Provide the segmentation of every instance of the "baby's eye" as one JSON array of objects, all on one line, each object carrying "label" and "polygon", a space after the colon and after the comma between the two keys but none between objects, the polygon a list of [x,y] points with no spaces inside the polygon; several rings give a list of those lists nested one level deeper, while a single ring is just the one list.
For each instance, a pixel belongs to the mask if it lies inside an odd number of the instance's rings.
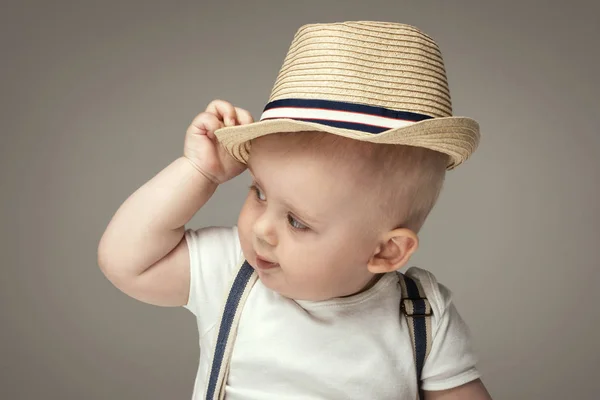
[{"label": "baby's eye", "polygon": [[296,219],[291,215],[288,215],[288,222],[292,228],[299,230],[305,230],[309,228]]},{"label": "baby's eye", "polygon": [[261,201],[265,201],[266,199],[266,197],[262,191],[256,185],[252,185],[251,188],[255,193],[256,197]]}]

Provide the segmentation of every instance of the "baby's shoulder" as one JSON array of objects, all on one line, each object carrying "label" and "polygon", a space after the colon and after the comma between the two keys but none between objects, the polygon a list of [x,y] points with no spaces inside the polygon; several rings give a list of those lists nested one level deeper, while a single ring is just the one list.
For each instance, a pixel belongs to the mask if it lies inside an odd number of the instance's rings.
[{"label": "baby's shoulder", "polygon": [[239,239],[238,230],[236,226],[210,226],[197,229],[187,229],[185,235],[189,250],[190,264],[192,275],[203,276],[203,279],[217,279],[223,281],[223,284],[227,284],[233,277],[243,258],[241,246]]},{"label": "baby's shoulder", "polygon": [[230,253],[237,255],[240,249],[240,245],[237,226],[209,226],[198,229],[186,229],[186,237],[190,250],[202,251],[218,257]]},{"label": "baby's shoulder", "polygon": [[434,315],[443,315],[445,311],[452,302],[452,293],[446,286],[439,282],[433,273],[427,270],[417,267],[411,267],[403,274],[419,282],[424,292],[426,297],[431,305],[432,309]]}]

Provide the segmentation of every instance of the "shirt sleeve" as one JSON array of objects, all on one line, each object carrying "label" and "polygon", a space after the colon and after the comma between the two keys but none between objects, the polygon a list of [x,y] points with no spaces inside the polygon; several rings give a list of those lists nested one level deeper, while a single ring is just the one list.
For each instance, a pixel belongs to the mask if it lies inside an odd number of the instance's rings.
[{"label": "shirt sleeve", "polygon": [[218,321],[232,281],[237,270],[243,261],[243,257],[238,237],[237,227],[206,227],[196,230],[186,229],[185,236],[189,250],[190,270],[190,285],[188,303],[183,306],[197,317],[198,327],[201,335]]},{"label": "shirt sleeve", "polygon": [[407,275],[419,280],[431,304],[434,315],[432,322],[432,345],[430,353],[424,364],[422,375],[422,386],[424,390],[433,391],[444,390],[454,388],[480,378],[480,374],[476,367],[477,358],[472,345],[471,332],[452,301],[452,292],[443,285],[437,282],[436,278],[428,271],[413,267],[407,271]]}]

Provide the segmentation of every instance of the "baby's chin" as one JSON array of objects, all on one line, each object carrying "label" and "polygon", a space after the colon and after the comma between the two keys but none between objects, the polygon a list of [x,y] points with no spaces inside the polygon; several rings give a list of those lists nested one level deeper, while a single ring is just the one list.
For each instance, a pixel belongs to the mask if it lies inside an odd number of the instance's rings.
[{"label": "baby's chin", "polygon": [[334,298],[337,296],[329,296],[322,294],[314,293],[310,291],[302,290],[302,288],[290,286],[282,274],[284,272],[279,269],[278,271],[268,272],[257,270],[258,276],[262,284],[262,285],[283,297],[296,301],[317,302],[329,300]]}]

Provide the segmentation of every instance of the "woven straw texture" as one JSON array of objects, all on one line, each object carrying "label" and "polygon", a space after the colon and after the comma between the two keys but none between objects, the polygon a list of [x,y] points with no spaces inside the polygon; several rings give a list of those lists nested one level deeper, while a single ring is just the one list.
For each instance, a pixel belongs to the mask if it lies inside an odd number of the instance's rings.
[{"label": "woven straw texture", "polygon": [[448,169],[452,169],[465,161],[477,148],[480,137],[478,123],[471,118],[452,116],[452,104],[442,55],[438,46],[433,39],[416,27],[398,23],[363,21],[354,21],[341,23],[311,24],[303,26],[296,32],[272,90],[269,102],[284,99],[309,99],[330,100],[381,107],[397,111],[409,111],[434,117],[402,128],[393,128],[378,134],[367,133],[309,122],[286,119],[265,120],[246,125],[220,129],[215,132],[218,139],[235,158],[242,162],[248,161],[251,140],[264,135],[282,132],[320,131],[369,142],[419,146],[442,152],[450,156]]}]

